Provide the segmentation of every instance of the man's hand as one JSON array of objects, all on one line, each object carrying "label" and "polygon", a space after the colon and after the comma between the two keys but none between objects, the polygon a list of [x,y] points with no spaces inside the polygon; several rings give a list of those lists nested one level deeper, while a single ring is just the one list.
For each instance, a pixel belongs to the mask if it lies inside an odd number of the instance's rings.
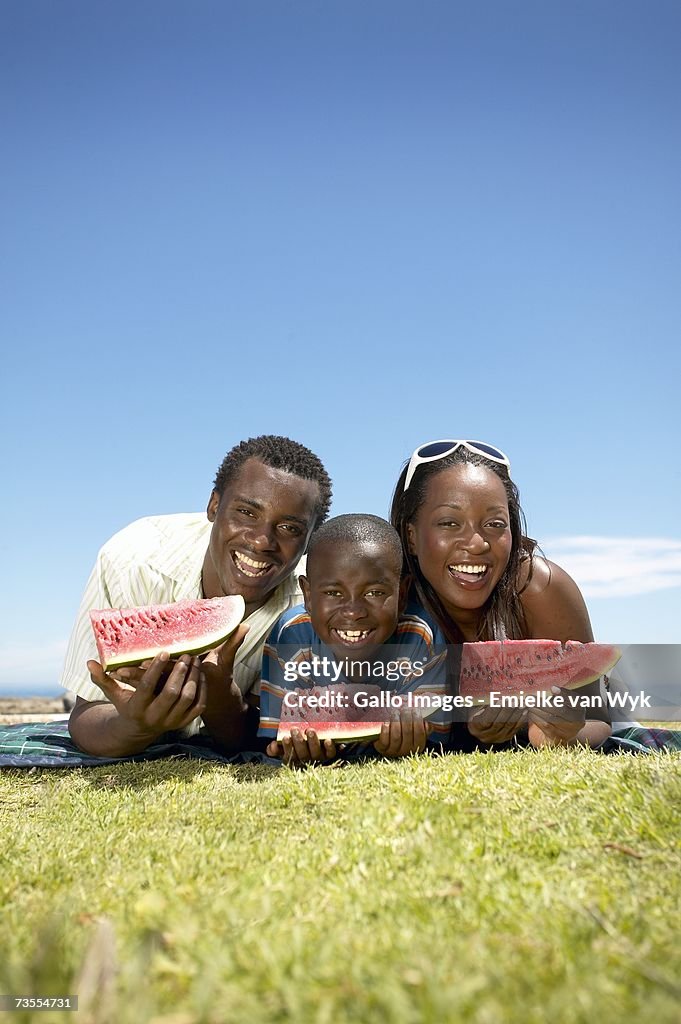
[{"label": "man's hand", "polygon": [[249,630],[249,625],[241,623],[226,641],[217,648],[210,651],[203,657],[202,666],[209,686],[214,687],[227,686],[231,683],[236,652],[243,642]]},{"label": "man's hand", "polygon": [[286,737],[281,741],[272,741],[266,748],[267,756],[282,758],[285,764],[296,766],[311,762],[322,763],[327,763],[335,759],[338,752],[334,740],[320,740],[314,729],[292,729],[290,737]]},{"label": "man's hand", "polygon": [[499,743],[507,741],[513,737],[521,726],[525,717],[524,712],[518,709],[500,708],[493,708],[486,705],[472,712],[467,723],[469,731],[475,738],[485,743]]},{"label": "man's hand", "polygon": [[235,657],[249,630],[248,625],[241,623],[227,641],[204,656],[201,665],[206,682],[206,692],[205,705],[202,717],[206,727],[213,738],[225,748],[234,751],[246,749],[255,743],[259,716],[256,709],[250,708],[233,679],[233,672]]},{"label": "man's hand", "polygon": [[[97,660],[87,662],[92,681],[100,688],[109,700],[86,701],[79,697],[69,719],[69,732],[75,744],[81,749],[96,756],[120,757],[143,751],[163,732],[183,728],[202,714],[205,704],[206,686],[202,674],[199,659],[186,655],[172,663],[167,653],[162,653],[144,667],[126,672],[128,684],[122,683],[111,673],[107,674]],[[154,692],[161,685],[160,693]]]},{"label": "man's hand", "polygon": [[554,686],[551,693],[563,697],[562,706],[557,706],[533,709],[528,712],[528,735],[531,745],[536,747],[541,746],[568,745],[576,740],[577,736],[585,725],[585,708],[572,707],[568,699],[570,692]]},{"label": "man's hand", "polygon": [[125,673],[134,688],[124,685],[111,674],[107,674],[97,661],[88,661],[87,665],[92,680],[104,693],[116,709],[120,717],[128,722],[136,734],[154,737],[164,732],[183,728],[204,712],[206,696],[206,686],[199,658],[184,654],[173,664],[170,672],[159,693],[154,693],[163,674],[171,666],[170,657],[167,652],[160,652],[145,668],[136,670],[133,683],[133,673]]},{"label": "man's hand", "polygon": [[422,752],[425,748],[430,727],[419,714],[415,714],[413,710],[400,710],[399,719],[383,723],[380,736],[373,744],[375,750],[384,757],[395,758]]}]

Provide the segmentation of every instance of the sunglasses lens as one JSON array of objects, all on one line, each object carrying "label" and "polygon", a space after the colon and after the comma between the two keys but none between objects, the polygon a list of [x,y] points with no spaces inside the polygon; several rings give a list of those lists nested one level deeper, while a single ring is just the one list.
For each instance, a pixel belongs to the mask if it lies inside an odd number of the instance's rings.
[{"label": "sunglasses lens", "polygon": [[490,445],[476,441],[469,441],[468,444],[472,447],[479,451],[503,462],[507,462],[507,459],[504,453]]},{"label": "sunglasses lens", "polygon": [[421,458],[433,458],[441,455],[446,452],[451,451],[455,442],[449,441],[441,441],[427,444],[418,449],[417,455]]}]

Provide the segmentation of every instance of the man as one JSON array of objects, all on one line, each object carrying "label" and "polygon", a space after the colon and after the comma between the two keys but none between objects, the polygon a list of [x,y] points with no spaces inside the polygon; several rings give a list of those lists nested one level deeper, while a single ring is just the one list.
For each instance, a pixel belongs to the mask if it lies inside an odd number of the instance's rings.
[{"label": "man", "polygon": [[[194,513],[140,519],[114,536],[101,550],[84,595],[67,652],[62,685],[79,696],[68,723],[72,739],[83,751],[100,756],[122,756],[142,751],[163,733],[197,724],[199,717],[216,740],[231,749],[242,748],[255,735],[257,721],[252,690],[259,677],[262,648],[267,634],[281,613],[301,600],[295,569],[313,531],[328,515],[332,484],[320,460],[307,448],[287,438],[267,434],[240,443],[227,454],[218,471],[205,518]],[[157,659],[148,670],[122,669],[107,675],[98,661],[88,613],[92,609],[170,603],[187,598],[209,598],[241,594],[246,603],[246,617],[228,642],[202,660],[183,655],[174,665]],[[159,693],[154,692],[166,668],[170,670]]]}]

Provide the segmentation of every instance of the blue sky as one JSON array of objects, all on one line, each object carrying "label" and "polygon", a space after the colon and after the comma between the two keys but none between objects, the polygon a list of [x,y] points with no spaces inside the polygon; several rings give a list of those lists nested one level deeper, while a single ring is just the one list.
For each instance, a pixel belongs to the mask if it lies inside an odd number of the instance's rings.
[{"label": "blue sky", "polygon": [[204,508],[221,456],[240,438],[263,432],[285,433],[309,445],[324,459],[336,484],[334,510],[385,513],[400,466],[419,442],[438,437],[479,437],[509,452],[533,537],[583,585],[598,640],[675,643],[681,603],[679,426],[681,71],[678,50],[681,11],[675,2],[328,2],[45,2],[6,0],[0,42],[0,113],[3,139],[0,247],[0,335],[4,342],[2,556],[0,688],[29,688],[56,680],[73,617],[97,548],[112,532],[141,515]]}]

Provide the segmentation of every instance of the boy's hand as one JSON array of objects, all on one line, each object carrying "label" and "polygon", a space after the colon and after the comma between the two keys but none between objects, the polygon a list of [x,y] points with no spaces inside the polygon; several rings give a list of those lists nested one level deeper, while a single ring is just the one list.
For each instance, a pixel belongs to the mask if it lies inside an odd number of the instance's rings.
[{"label": "boy's hand", "polygon": [[425,748],[428,734],[431,727],[424,719],[412,710],[401,710],[398,719],[383,724],[380,736],[373,745],[377,753],[390,758],[406,756],[410,754],[422,752]]},{"label": "boy's hand", "polygon": [[333,760],[337,757],[337,748],[335,742],[329,739],[321,741],[313,729],[292,729],[290,737],[286,737],[281,741],[272,741],[265,750],[269,757],[281,757],[285,764],[292,765],[300,765],[311,762],[326,763]]}]

